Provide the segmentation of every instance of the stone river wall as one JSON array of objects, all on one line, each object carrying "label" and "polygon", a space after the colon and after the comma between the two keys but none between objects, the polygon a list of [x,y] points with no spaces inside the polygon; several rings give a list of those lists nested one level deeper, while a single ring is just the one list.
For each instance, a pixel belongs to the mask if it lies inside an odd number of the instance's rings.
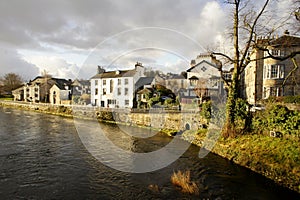
[{"label": "stone river wall", "polygon": [[206,122],[205,120],[201,118],[199,113],[194,111],[182,111],[166,110],[159,108],[148,110],[115,109],[86,106],[66,105],[55,105],[40,103],[13,102],[11,101],[0,101],[0,106],[5,107],[9,107],[26,110],[30,110],[45,113],[52,114],[69,117],[73,117],[87,119],[97,119],[101,121],[106,121],[124,124],[133,126],[150,127],[160,129],[183,130],[196,130],[205,126]]}]

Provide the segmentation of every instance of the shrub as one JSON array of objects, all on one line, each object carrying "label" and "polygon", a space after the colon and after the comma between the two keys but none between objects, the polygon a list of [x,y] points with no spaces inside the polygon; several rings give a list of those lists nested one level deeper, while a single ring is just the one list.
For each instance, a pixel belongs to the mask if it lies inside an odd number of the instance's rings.
[{"label": "shrub", "polygon": [[284,134],[292,134],[292,135],[300,137],[300,112],[296,111],[292,111],[287,108],[286,106],[280,105],[270,105],[272,106],[267,106],[266,110],[262,112],[257,112],[253,118],[252,124],[252,128],[257,132],[261,131],[261,132],[273,130],[282,132]]},{"label": "shrub", "polygon": [[112,112],[108,111],[100,111],[98,115],[98,119],[103,120],[110,121],[114,121],[114,116]]},{"label": "shrub", "polygon": [[283,102],[286,103],[295,103],[300,104],[300,95],[296,96],[284,96],[283,98]]},{"label": "shrub", "polygon": [[172,184],[178,187],[182,191],[180,192],[192,194],[199,195],[199,189],[196,183],[190,180],[190,171],[183,172],[179,171],[176,174],[175,171],[171,177],[171,180]]},{"label": "shrub", "polygon": [[208,102],[205,102],[201,104],[201,110],[200,115],[206,119],[210,119],[211,117],[211,101],[206,101]]}]

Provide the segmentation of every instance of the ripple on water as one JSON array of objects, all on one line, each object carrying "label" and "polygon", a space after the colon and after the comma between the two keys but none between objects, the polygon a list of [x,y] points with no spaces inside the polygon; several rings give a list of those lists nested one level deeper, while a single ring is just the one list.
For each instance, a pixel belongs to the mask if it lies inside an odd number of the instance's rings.
[{"label": "ripple on water", "polygon": [[[199,147],[191,146],[183,156],[167,167],[153,172],[138,174],[125,173],[110,168],[102,164],[89,153],[82,144],[71,119],[31,112],[9,109],[0,109],[0,186],[0,194],[2,199],[194,199],[283,199],[287,196],[291,199],[298,199],[299,195],[275,185],[264,178],[243,168],[237,166],[213,154],[209,154],[203,159],[198,158]],[[170,142],[171,138],[159,134],[149,138],[140,139],[126,134],[115,125],[101,124],[101,128],[106,130],[106,135],[117,145],[121,148],[137,152],[150,152],[164,146]],[[178,170],[190,170],[192,180],[199,184],[201,195],[197,197],[180,193],[170,182],[171,175]],[[150,184],[159,186],[159,192],[154,192],[149,189]],[[110,155],[109,159],[115,159],[119,155]],[[141,132],[147,130],[137,129]],[[105,152],[109,155],[109,149]],[[119,165],[125,165],[121,161]],[[177,149],[170,149],[171,152]]]}]

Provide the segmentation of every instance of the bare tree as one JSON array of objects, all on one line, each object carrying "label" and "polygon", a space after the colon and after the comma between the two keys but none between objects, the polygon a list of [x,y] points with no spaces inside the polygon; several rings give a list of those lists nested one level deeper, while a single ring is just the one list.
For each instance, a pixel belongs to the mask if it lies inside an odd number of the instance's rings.
[{"label": "bare tree", "polygon": [[[223,63],[231,63],[233,67],[232,81],[224,80],[228,87],[228,94],[226,110],[226,119],[223,132],[225,135],[236,132],[235,131],[236,114],[235,116],[237,99],[241,97],[241,75],[250,62],[255,61],[251,59],[251,53],[253,53],[253,49],[258,48],[264,51],[268,52],[265,57],[259,59],[274,58],[272,59],[282,60],[294,58],[299,52],[293,52],[283,57],[272,55],[266,47],[266,46],[257,43],[256,36],[261,34],[268,35],[273,34],[277,28],[282,28],[283,23],[279,24],[270,28],[264,25],[268,16],[267,7],[270,3],[270,0],[265,0],[260,9],[253,7],[251,7],[251,1],[237,0],[227,0],[226,3],[232,7],[232,28],[230,33],[232,42],[232,54],[213,51],[212,54],[223,59]],[[219,62],[219,70],[223,73],[224,66]],[[282,19],[282,21],[286,20],[288,19]]]},{"label": "bare tree", "polygon": [[48,88],[49,81],[52,77],[52,76],[48,71],[44,69],[41,74],[42,76],[45,80],[44,87],[45,93],[45,97],[44,101],[47,103],[49,100],[49,89],[51,88]]},{"label": "bare tree", "polygon": [[2,80],[3,84],[3,88],[5,92],[10,93],[15,89],[21,86],[23,82],[23,81],[20,75],[13,73],[9,73],[5,75],[4,76]]}]

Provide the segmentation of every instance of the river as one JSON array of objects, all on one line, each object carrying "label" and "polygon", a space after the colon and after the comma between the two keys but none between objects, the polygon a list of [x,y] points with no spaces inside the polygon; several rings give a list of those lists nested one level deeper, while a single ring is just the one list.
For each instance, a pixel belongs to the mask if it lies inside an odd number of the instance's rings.
[{"label": "river", "polygon": [[[178,159],[166,167],[151,172],[139,173],[132,173],[120,171],[103,164],[90,153],[83,144],[74,124],[73,119],[27,111],[17,110],[6,108],[0,108],[0,188],[0,199],[275,199],[300,199],[299,194],[277,185],[264,177],[211,153],[202,159],[198,157],[199,148],[193,145]],[[138,138],[124,134],[124,128],[110,124],[101,124],[102,129],[106,130],[107,137],[115,144],[124,149],[136,152],[150,152],[162,148],[171,142],[172,138],[160,134],[147,138]],[[198,184],[200,189],[199,196],[183,194],[176,189],[170,182],[171,175],[178,170],[191,170],[191,179]],[[149,189],[150,184],[159,186],[159,192]],[[149,130],[139,129],[137,130],[148,134]],[[127,165],[120,160],[119,165]],[[111,153],[108,147],[106,154]]]}]

